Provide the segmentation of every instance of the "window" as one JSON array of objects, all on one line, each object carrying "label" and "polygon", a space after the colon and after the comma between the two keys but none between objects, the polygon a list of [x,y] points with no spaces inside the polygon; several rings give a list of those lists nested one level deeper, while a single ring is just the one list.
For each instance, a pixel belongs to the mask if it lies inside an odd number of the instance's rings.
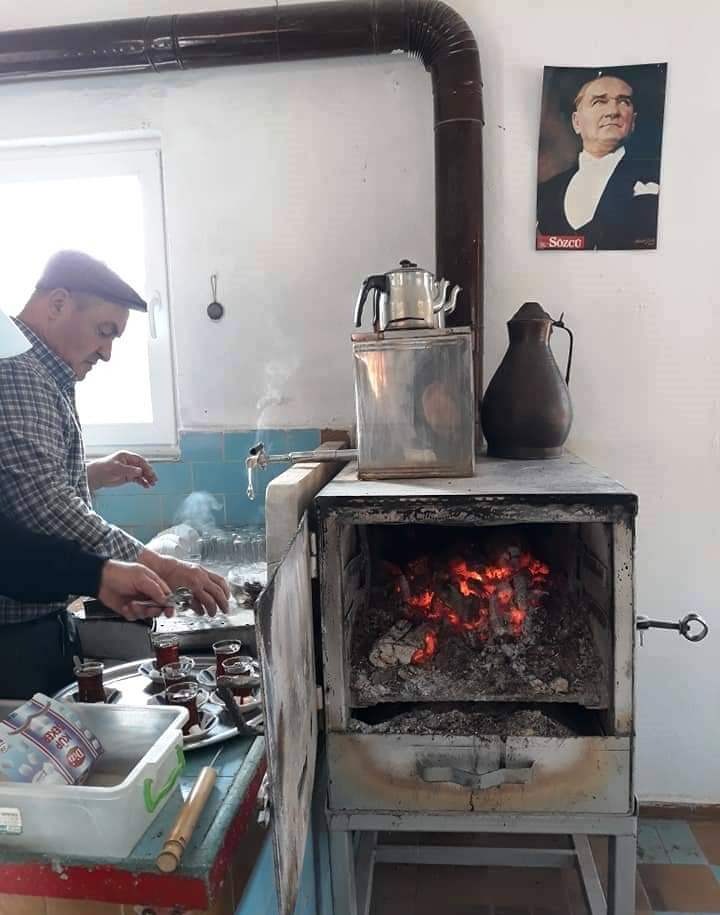
[{"label": "window", "polygon": [[173,452],[177,443],[167,289],[160,140],[146,138],[103,142],[70,142],[41,145],[0,144],[0,248],[3,264],[0,285],[0,308],[16,316],[28,299],[48,257],[59,249],[80,249],[105,262],[144,296],[149,304],[148,315],[131,311],[126,331],[114,347],[111,362],[100,364],[77,388],[77,403],[89,453],[101,453],[128,446],[156,455]]}]

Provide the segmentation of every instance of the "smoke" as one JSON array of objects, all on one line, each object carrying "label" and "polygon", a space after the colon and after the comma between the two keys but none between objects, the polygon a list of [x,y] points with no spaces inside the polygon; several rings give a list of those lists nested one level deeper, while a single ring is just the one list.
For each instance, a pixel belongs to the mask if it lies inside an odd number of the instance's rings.
[{"label": "smoke", "polygon": [[258,412],[257,429],[272,427],[277,409],[287,406],[293,399],[289,394],[290,381],[299,369],[299,358],[296,353],[289,351],[284,354],[283,359],[271,359],[263,366],[263,393],[258,399],[256,406]]},{"label": "smoke", "polygon": [[222,510],[222,505],[212,494],[205,492],[193,492],[182,503],[175,514],[174,523],[186,523],[202,534],[219,530],[214,512]]}]

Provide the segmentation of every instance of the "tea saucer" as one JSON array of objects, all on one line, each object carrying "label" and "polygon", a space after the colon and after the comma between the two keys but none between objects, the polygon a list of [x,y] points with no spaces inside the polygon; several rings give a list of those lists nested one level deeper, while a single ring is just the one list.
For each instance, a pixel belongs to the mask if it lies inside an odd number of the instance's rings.
[{"label": "tea saucer", "polygon": [[[160,683],[164,682],[161,672],[157,669],[155,659],[149,659],[140,663],[137,672],[147,677],[153,682]],[[188,666],[188,672],[194,669],[195,663],[194,659],[186,656],[180,656],[180,662],[186,662]]]},{"label": "tea saucer", "polygon": [[[201,685],[214,689],[217,685],[216,680],[216,665],[201,670],[197,675],[196,678]],[[260,669],[257,660],[248,656],[242,656],[242,660],[248,659],[252,665],[254,675],[259,675]]]},{"label": "tea saucer", "polygon": [[[251,697],[247,697],[245,701],[240,701],[241,697],[234,697],[239,710],[244,714],[256,710],[261,704],[260,690],[255,690]],[[221,698],[214,690],[210,695],[210,701],[214,704],[218,705],[224,708],[224,704]]]},{"label": "tea saucer", "polygon": [[189,744],[206,738],[218,723],[218,718],[217,714],[207,711],[203,711],[199,713],[200,723],[194,727],[191,733],[183,736],[183,744]]},{"label": "tea saucer", "polygon": [[[147,705],[162,705],[164,706],[168,704],[165,699],[165,690],[149,697],[147,701]],[[205,705],[210,699],[208,691],[200,687],[196,701],[198,708],[199,708]]]},{"label": "tea saucer", "polygon": [[214,688],[216,685],[216,671],[215,666],[212,666],[199,671],[196,677],[198,683],[207,688]]}]

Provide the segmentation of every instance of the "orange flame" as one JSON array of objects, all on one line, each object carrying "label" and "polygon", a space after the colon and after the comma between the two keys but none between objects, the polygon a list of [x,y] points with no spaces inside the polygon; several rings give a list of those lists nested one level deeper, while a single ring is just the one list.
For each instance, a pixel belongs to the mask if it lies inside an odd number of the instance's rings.
[{"label": "orange flame", "polygon": [[524,554],[522,558],[522,563],[528,570],[533,577],[545,577],[549,575],[550,571],[549,567],[545,564],[535,559],[529,554]]},{"label": "orange flame", "polygon": [[471,583],[476,581],[482,582],[483,578],[482,574],[476,570],[468,567],[466,560],[455,558],[450,560],[448,564],[451,575],[450,576],[453,582],[464,597],[478,596],[482,596],[483,589]]},{"label": "orange flame", "polygon": [[485,577],[491,580],[500,581],[511,578],[513,573],[512,569],[506,566],[493,566],[485,568]]},{"label": "orange flame", "polygon": [[424,647],[415,651],[411,658],[411,663],[415,665],[421,664],[426,662],[434,655],[437,650],[438,644],[438,637],[436,631],[430,631],[425,634],[424,641]]},{"label": "orange flame", "polygon": [[519,608],[513,608],[508,615],[508,619],[512,630],[515,635],[521,635],[524,627],[525,620],[527,615],[525,611]]},{"label": "orange flame", "polygon": [[[467,559],[457,556],[449,559],[444,569],[439,568],[429,555],[420,556],[407,563],[403,569],[386,562],[387,570],[392,580],[403,575],[411,593],[404,599],[407,615],[431,622],[435,628],[424,637],[424,647],[416,650],[411,659],[412,664],[426,663],[437,651],[439,644],[439,626],[446,626],[458,632],[472,633],[476,642],[483,642],[490,637],[494,620],[498,611],[502,609],[502,618],[509,634],[518,639],[523,635],[528,614],[540,606],[541,588],[550,572],[549,567],[528,553],[520,553],[511,549],[504,552],[500,560],[495,564],[473,566]],[[437,591],[451,583],[463,599],[461,608],[454,609],[442,600]],[[518,583],[515,577],[521,574],[529,586],[524,609],[516,604]],[[397,581],[393,581],[394,590],[408,592],[408,588],[400,588]]]},{"label": "orange flame", "polygon": [[428,590],[427,590],[417,595],[411,596],[407,599],[407,603],[414,609],[421,610],[426,610],[430,609],[434,597],[434,593]]}]

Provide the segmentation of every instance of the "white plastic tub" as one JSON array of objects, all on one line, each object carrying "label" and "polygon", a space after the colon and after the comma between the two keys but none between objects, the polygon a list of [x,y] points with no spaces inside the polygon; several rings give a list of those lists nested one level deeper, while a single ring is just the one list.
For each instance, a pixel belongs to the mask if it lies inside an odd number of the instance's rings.
[{"label": "white plastic tub", "polygon": [[[127,856],[158,814],[177,785],[184,765],[181,730],[188,713],[184,708],[154,707],[126,707],[98,704],[80,704],[73,706],[106,750],[84,786],[0,783],[0,848],[96,858],[123,858]],[[0,701],[0,719],[21,703],[17,701]]]}]

